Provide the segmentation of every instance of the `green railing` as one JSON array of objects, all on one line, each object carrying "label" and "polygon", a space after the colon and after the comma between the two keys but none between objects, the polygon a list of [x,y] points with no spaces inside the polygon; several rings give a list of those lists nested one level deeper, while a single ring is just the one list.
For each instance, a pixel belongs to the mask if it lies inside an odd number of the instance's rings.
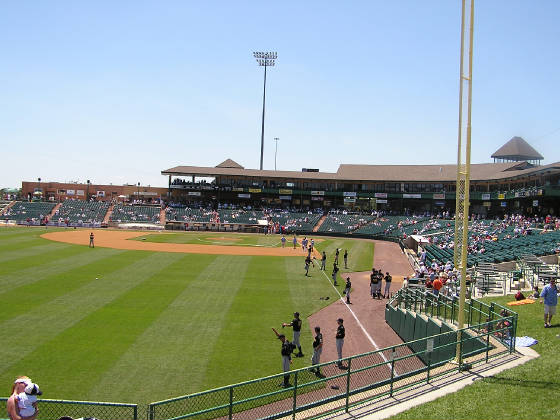
[{"label": "green railing", "polygon": [[[106,402],[95,402],[42,399],[38,401],[38,411],[37,420],[55,420],[65,416],[73,418],[86,418],[90,417],[105,420],[138,420],[138,415],[137,404],[114,403]],[[4,403],[4,408],[7,398],[0,398]]]},{"label": "green railing", "polygon": [[[149,420],[210,419],[274,419],[285,417],[311,418],[331,412],[349,409],[353,405],[394,393],[405,388],[410,387],[473,364],[487,362],[490,358],[514,351],[514,338],[518,315],[508,310],[508,316],[499,315],[503,307],[495,304],[489,305],[473,300],[468,304],[468,327],[462,329],[460,334],[449,326],[443,333],[423,337],[390,347],[342,359],[343,369],[339,368],[336,361],[317,365],[322,375],[317,375],[308,368],[288,372],[291,387],[285,388],[278,386],[283,383],[284,373],[150,404],[147,415]],[[393,311],[401,305],[410,308],[415,305],[419,313],[429,314],[452,322],[458,310],[458,304],[451,299],[423,294],[403,288],[388,304]],[[455,360],[455,352],[458,344],[461,350],[459,364],[448,363]]]}]

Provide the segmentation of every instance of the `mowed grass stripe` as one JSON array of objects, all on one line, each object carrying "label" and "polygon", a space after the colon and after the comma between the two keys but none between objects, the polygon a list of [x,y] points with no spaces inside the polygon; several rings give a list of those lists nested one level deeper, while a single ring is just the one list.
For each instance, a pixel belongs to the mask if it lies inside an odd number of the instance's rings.
[{"label": "mowed grass stripe", "polygon": [[[3,258],[5,252],[17,250],[41,245],[45,245],[45,240],[37,236],[25,235],[20,235],[10,238],[0,237],[0,254]],[[65,244],[59,243],[61,245]]]},{"label": "mowed grass stripe", "polygon": [[[26,243],[20,243],[15,246],[8,246],[7,249],[0,250],[0,261],[2,264],[2,273],[5,273],[13,267],[17,268],[25,264],[34,265],[42,264],[50,258],[52,254],[56,253],[58,251],[70,248],[69,244],[51,242],[41,238],[38,238]],[[33,259],[29,257],[38,257]],[[51,255],[44,255],[50,253]]]},{"label": "mowed grass stripe", "polygon": [[[79,328],[76,335],[67,335],[66,330],[76,332],[75,326],[93,313],[121,296],[145,281],[169,265],[182,258],[183,254],[163,253],[152,253],[141,251],[128,251],[122,255],[122,261],[112,261],[119,268],[94,282],[90,282],[43,305],[31,308],[24,314],[4,322],[0,323],[0,329],[3,333],[3,344],[0,348],[0,380],[5,380],[24,371],[31,377],[36,374],[38,378],[56,378],[48,384],[65,383],[70,378],[57,376],[59,369],[63,369],[64,362],[59,366],[52,363],[59,360],[50,358],[61,351],[55,346],[60,343],[68,354],[68,363],[81,359],[80,352],[85,348],[98,346],[106,343],[99,343],[92,328]],[[70,375],[74,378],[85,378],[91,373],[81,370],[78,376]],[[109,338],[109,342],[118,342],[119,336]],[[155,286],[148,296],[158,292]],[[106,324],[112,323],[114,319],[105,319]],[[70,342],[61,344],[61,338]],[[100,352],[96,357],[104,358]],[[143,256],[140,260],[135,254]],[[76,392],[73,397],[80,396]],[[118,314],[115,321],[119,322]]]},{"label": "mowed grass stripe", "polygon": [[209,360],[205,384],[202,389],[238,382],[281,371],[279,342],[270,327],[278,328],[283,320],[288,320],[293,310],[293,304],[287,285],[284,257],[252,257],[242,284],[224,320],[223,328]]},{"label": "mowed grass stripe", "polygon": [[[124,383],[136,384],[128,393],[132,401],[143,403],[164,399],[201,390],[204,383],[209,357],[213,352],[221,330],[224,326],[224,320],[243,280],[248,265],[252,257],[220,256],[216,257],[204,256],[190,256],[166,271],[165,287],[183,289],[170,304],[137,339],[114,365],[104,373],[89,395],[89,399],[104,400],[114,398],[114,389]],[[225,357],[228,349],[221,349]]]},{"label": "mowed grass stripe", "polygon": [[[47,361],[53,366],[57,366],[56,373],[51,366],[50,375],[46,377],[46,383],[56,383],[55,394],[67,399],[75,394],[82,395],[87,399],[98,399],[90,395],[91,389],[96,386],[101,376],[114,365],[136,340],[182,291],[187,283],[176,276],[176,266],[184,268],[180,260],[187,257],[183,254],[165,254],[158,254],[159,261],[152,261],[153,265],[151,272],[132,288],[93,312],[49,342],[29,356],[30,360]],[[132,386],[126,396],[121,395],[119,399],[129,401],[135,400]],[[143,379],[149,385],[150,375]]]},{"label": "mowed grass stripe", "polygon": [[139,259],[145,257],[141,254],[128,253],[126,261],[121,255],[126,251],[106,249],[102,252],[90,253],[92,258],[81,262],[84,264],[71,269],[61,266],[61,272],[53,274],[34,282],[11,288],[0,294],[0,302],[6,302],[0,306],[0,322],[27,312],[30,308],[38,306],[79,288],[90,282],[96,282],[95,278],[103,277],[120,268],[123,263],[130,264]]},{"label": "mowed grass stripe", "polygon": [[108,248],[100,248],[93,250],[80,246],[69,246],[68,247],[43,254],[39,256],[20,258],[14,261],[2,264],[2,269],[3,273],[0,277],[0,293],[4,293],[7,291],[20,286],[33,283],[53,275],[57,275],[73,269],[80,266],[105,258],[121,251]]}]

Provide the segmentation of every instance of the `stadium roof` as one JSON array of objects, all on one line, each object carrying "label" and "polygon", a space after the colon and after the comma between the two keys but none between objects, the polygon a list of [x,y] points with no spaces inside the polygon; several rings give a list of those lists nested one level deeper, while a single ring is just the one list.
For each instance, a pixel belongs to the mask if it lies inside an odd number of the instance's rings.
[{"label": "stadium roof", "polygon": [[[210,177],[223,176],[234,176],[260,178],[300,179],[334,181],[342,182],[353,181],[421,182],[451,182],[456,181],[456,165],[371,165],[341,164],[336,173],[262,170],[230,167],[213,167],[179,166],[162,171],[162,175]],[[525,162],[507,162],[505,163],[493,163],[471,164],[471,180],[475,181],[494,180],[513,178],[552,171],[560,171],[560,162],[548,165],[535,167]]]},{"label": "stadium roof", "polygon": [[545,158],[541,155],[521,137],[513,137],[493,154],[491,156],[492,158],[507,159],[530,160],[541,160]]},{"label": "stadium roof", "polygon": [[231,168],[244,169],[244,167],[239,164],[231,159],[226,159],[225,161],[216,166],[216,168]]}]

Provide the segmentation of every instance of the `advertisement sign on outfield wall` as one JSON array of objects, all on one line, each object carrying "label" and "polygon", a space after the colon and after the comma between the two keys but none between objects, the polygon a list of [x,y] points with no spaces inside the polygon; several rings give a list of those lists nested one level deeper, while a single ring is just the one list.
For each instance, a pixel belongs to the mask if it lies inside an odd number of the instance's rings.
[{"label": "advertisement sign on outfield wall", "polygon": [[261,193],[262,190],[259,188],[250,188],[247,190],[251,193]]},{"label": "advertisement sign on outfield wall", "polygon": [[83,190],[76,190],[76,195],[79,196],[85,196],[85,191]]},{"label": "advertisement sign on outfield wall", "polygon": [[279,199],[282,200],[291,200],[292,198],[291,196],[287,195],[283,195],[279,196]]},{"label": "advertisement sign on outfield wall", "polygon": [[387,197],[387,193],[376,193],[373,195],[377,198],[379,198],[386,199]]},{"label": "advertisement sign on outfield wall", "polygon": [[251,194],[244,193],[240,193],[239,195],[238,193],[238,198],[250,198],[251,196]]},{"label": "advertisement sign on outfield wall", "polygon": [[188,196],[201,196],[201,192],[197,191],[189,191],[188,194]]},{"label": "advertisement sign on outfield wall", "polygon": [[387,204],[388,202],[388,200],[386,199],[377,199],[376,202],[378,204]]},{"label": "advertisement sign on outfield wall", "polygon": [[73,189],[68,189],[66,192],[67,195],[71,196],[75,195],[75,190]]},{"label": "advertisement sign on outfield wall", "polygon": [[311,195],[314,196],[324,196],[325,192],[323,191],[311,191]]},{"label": "advertisement sign on outfield wall", "polygon": [[343,196],[346,197],[356,197],[357,193],[355,192],[343,192]]},{"label": "advertisement sign on outfield wall", "polygon": [[292,190],[288,189],[279,189],[279,194],[284,195],[290,195],[292,194]]},{"label": "advertisement sign on outfield wall", "polygon": [[490,200],[490,195],[491,197],[490,193],[483,193],[481,199],[484,200]]}]

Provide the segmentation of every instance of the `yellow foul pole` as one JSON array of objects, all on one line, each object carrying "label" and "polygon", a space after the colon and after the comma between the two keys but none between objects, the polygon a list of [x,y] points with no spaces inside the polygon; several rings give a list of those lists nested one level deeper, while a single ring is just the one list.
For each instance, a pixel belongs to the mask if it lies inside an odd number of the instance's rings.
[{"label": "yellow foul pole", "polygon": [[[470,181],[471,135],[472,72],[474,11],[474,0],[462,0],[461,37],[460,84],[459,118],[458,139],[456,200],[454,261],[456,269],[460,272],[460,289],[459,302],[458,329],[461,330],[464,326],[465,301],[466,297],[466,281],[468,238],[469,197]],[[456,359],[460,365],[462,361],[461,348],[461,335],[459,331]],[[464,84],[467,89],[467,98],[464,97]],[[468,38],[468,46],[464,45]],[[463,126],[466,119],[466,128]],[[464,117],[466,107],[466,118]],[[464,136],[466,141],[462,140]]]}]

